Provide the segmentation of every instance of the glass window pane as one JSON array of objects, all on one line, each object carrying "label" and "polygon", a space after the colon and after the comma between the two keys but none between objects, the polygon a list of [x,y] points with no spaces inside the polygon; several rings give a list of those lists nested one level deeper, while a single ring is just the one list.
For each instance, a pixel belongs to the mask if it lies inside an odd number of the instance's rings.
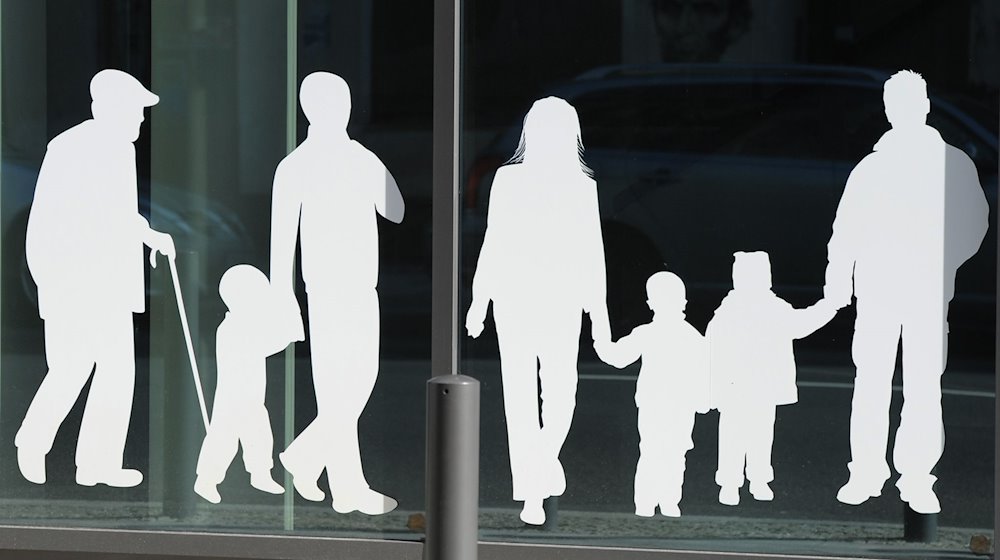
[{"label": "glass window pane", "polygon": [[[10,443],[18,432],[55,436],[52,449],[19,459],[14,446],[0,453],[0,523],[30,525],[228,531],[415,539],[407,518],[423,508],[423,393],[430,370],[430,218],[431,16],[426,6],[405,2],[373,6],[367,2],[203,0],[132,2],[14,0],[2,4],[3,61],[2,142],[3,287],[0,360],[0,434]],[[128,157],[70,174],[50,188],[55,200],[68,200],[74,189],[86,195],[48,235],[63,235],[75,226],[78,238],[91,239],[120,216],[145,217],[153,230],[169,234],[176,249],[176,270],[207,411],[218,426],[216,443],[205,443],[206,433],[169,265],[161,254],[156,269],[132,267],[145,275],[123,282],[143,303],[119,321],[133,332],[134,344],[104,332],[100,318],[67,330],[70,344],[86,339],[100,349],[110,340],[126,341],[102,358],[87,354],[71,364],[81,387],[60,382],[66,412],[38,397],[41,382],[58,377],[53,320],[39,318],[37,270],[28,268],[25,238],[43,163],[62,170],[73,155],[53,155],[52,139],[93,116],[90,81],[103,68],[121,69],[158,96],[134,142],[136,180],[120,182],[137,207],[99,208],[101,174],[129,173]],[[312,180],[313,198],[300,204],[313,229],[299,236],[298,213],[293,220],[292,255],[281,268],[293,278],[283,309],[291,315],[293,300],[302,312],[305,339],[279,352],[252,342],[278,326],[240,313],[278,297],[259,294],[241,303],[222,287],[224,275],[236,265],[249,265],[271,276],[272,198],[277,167],[298,145],[322,136],[299,106],[299,85],[314,72],[336,73],[349,85],[351,106],[349,124],[340,127],[337,146],[311,161],[314,168],[336,160],[340,165],[286,183],[286,191]],[[54,266],[58,276],[75,280],[81,301],[90,298],[86,287],[113,282],[114,260],[102,245],[76,255],[69,251]],[[339,148],[370,155],[393,177],[405,206],[387,210],[374,193],[354,214],[340,211],[352,190],[391,193],[385,174],[347,182],[343,178],[362,163],[333,158]],[[121,465],[102,436],[85,427],[87,415],[101,416],[95,395],[120,407],[119,415],[99,425],[128,428]],[[314,422],[310,469],[299,469],[299,492],[278,456]],[[121,360],[135,346],[135,380],[108,381],[106,361]],[[114,466],[81,479],[78,445]],[[361,249],[354,264],[324,256],[332,242]],[[44,457],[45,484],[31,484],[29,459]],[[303,280],[303,267],[333,270],[331,279]],[[316,503],[303,498],[313,480],[324,497]],[[301,259],[296,238],[320,250]],[[143,473],[140,485],[127,479],[120,466]],[[89,146],[103,162],[108,151],[96,140]],[[38,407],[40,422],[26,421],[29,405]],[[221,504],[209,503],[215,481]],[[349,226],[356,221],[369,228],[358,233]],[[334,102],[324,97],[320,111]]]},{"label": "glass window pane", "polygon": [[[490,540],[809,554],[879,555],[968,550],[972,536],[993,534],[995,363],[997,108],[996,10],[988,1],[932,6],[913,1],[881,6],[754,0],[650,0],[631,2],[493,2],[466,0],[462,52],[462,311],[474,329],[486,318],[481,336],[460,336],[462,371],[483,382],[483,535]],[[892,202],[870,221],[870,246],[885,248],[886,262],[912,263],[935,254],[949,264],[881,273],[883,295],[867,296],[862,261],[847,268],[857,298],[812,334],[788,335],[778,370],[794,376],[793,397],[735,417],[716,402],[703,414],[688,399],[697,371],[679,367],[690,346],[655,331],[667,315],[647,280],[666,270],[684,282],[683,323],[701,336],[737,297],[738,252],[766,252],[772,301],[799,310],[823,299],[829,248],[848,179],[870,153],[893,149],[882,86],[890,76],[904,68],[923,74],[930,110],[922,130],[965,153],[977,172],[929,207],[932,221],[916,225],[923,178],[869,187],[858,207],[877,208],[881,195]],[[919,323],[894,322],[882,344],[863,334],[874,307],[934,280],[938,290],[909,306],[946,304],[947,317],[929,322],[945,329],[947,367],[940,381],[946,449],[937,461],[934,401],[921,406],[922,391],[933,391],[939,377],[923,357],[941,343],[915,344]],[[885,457],[892,473],[876,496],[855,507],[837,499],[850,474],[851,454]],[[904,500],[926,511],[931,478],[940,506],[936,544],[903,544]],[[582,162],[593,171],[604,259],[592,249],[597,219],[578,199],[587,174],[574,157],[574,116],[579,122]],[[708,334],[712,384],[730,357],[743,374],[764,383],[768,372],[752,370],[762,348],[735,358]],[[605,365],[594,350],[605,299],[619,364]],[[922,476],[901,496],[896,484],[911,452],[928,455]],[[736,447],[730,434],[761,422],[756,447]],[[756,325],[736,340],[760,337],[777,319],[753,321],[746,310],[733,318]],[[930,427],[911,445],[900,417]],[[925,243],[895,244],[908,230],[930,232]],[[870,341],[882,358],[873,380],[865,348]],[[973,229],[968,249],[958,257],[956,232]],[[931,164],[911,152],[899,172]],[[851,433],[852,400],[858,432],[874,431],[868,443]],[[861,423],[863,404],[874,399],[875,420]],[[557,114],[550,95],[565,100],[574,110]],[[735,482],[750,476],[732,507]],[[949,278],[959,264],[952,298]]]}]

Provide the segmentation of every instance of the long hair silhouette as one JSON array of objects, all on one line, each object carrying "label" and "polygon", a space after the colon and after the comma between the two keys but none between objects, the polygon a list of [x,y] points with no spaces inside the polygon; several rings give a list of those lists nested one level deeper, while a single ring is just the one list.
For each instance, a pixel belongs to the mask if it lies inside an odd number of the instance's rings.
[{"label": "long hair silhouette", "polygon": [[581,172],[589,177],[593,177],[593,171],[585,162],[580,122],[575,108],[563,99],[551,96],[535,101],[524,118],[519,142],[514,154],[505,164],[530,163],[538,161],[545,161],[547,165],[578,166]]}]

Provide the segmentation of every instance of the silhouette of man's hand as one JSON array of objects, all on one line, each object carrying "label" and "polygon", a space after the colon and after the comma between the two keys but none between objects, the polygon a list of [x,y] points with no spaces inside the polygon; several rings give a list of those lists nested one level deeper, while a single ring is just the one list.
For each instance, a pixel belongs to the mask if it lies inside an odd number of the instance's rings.
[{"label": "silhouette of man's hand", "polygon": [[172,237],[168,234],[161,232],[152,232],[148,244],[150,248],[150,264],[152,268],[156,268],[156,255],[158,252],[170,259],[175,258],[176,252]]},{"label": "silhouette of man's hand", "polygon": [[478,338],[484,329],[484,324],[488,306],[474,300],[468,312],[466,319],[466,328],[469,335],[473,338]]}]

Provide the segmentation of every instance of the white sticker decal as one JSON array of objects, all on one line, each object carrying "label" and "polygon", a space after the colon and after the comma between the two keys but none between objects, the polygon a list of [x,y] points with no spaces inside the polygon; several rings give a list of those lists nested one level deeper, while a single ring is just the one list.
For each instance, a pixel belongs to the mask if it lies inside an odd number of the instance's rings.
[{"label": "white sticker decal", "polygon": [[228,310],[216,333],[217,379],[211,418],[198,460],[195,492],[211,503],[219,503],[221,499],[216,487],[222,481],[238,450],[242,446],[244,464],[254,488],[272,494],[283,494],[283,487],[272,479],[271,472],[273,465],[273,438],[268,411],[265,406],[266,378],[266,358],[288,347],[288,339],[283,329],[275,329],[287,312],[263,273],[250,265],[237,265],[227,270],[220,281],[219,292]]},{"label": "white sticker decal", "polygon": [[[544,524],[543,499],[564,493],[566,481],[559,455],[570,428],[575,407],[579,337],[583,311],[590,315],[595,339],[610,340],[606,301],[605,263],[596,184],[584,162],[579,120],[575,109],[563,99],[551,97],[536,101],[526,115],[518,149],[509,162],[497,170],[490,192],[488,224],[473,283],[473,300],[465,322],[470,337],[480,336],[491,300],[499,345],[514,500],[525,502],[520,518],[528,524]],[[539,412],[539,379],[543,404]]]},{"label": "white sticker decal", "polygon": [[309,330],[313,375],[318,411],[316,419],[305,428],[279,457],[292,476],[296,491],[306,499],[320,501],[325,495],[316,483],[324,468],[327,472],[334,510],[343,513],[358,511],[371,515],[389,512],[397,506],[395,500],[371,489],[363,473],[358,438],[358,421],[375,385],[379,364],[378,232],[377,215],[398,224],[404,216],[404,201],[392,176],[377,156],[346,134],[351,108],[349,87],[341,77],[321,71],[305,77],[300,90],[301,107],[310,124],[306,140],[281,161],[275,173],[272,203],[271,246],[271,283],[282,296],[286,311],[283,322],[286,342],[303,339],[303,325],[292,286],[296,239],[300,239],[302,268],[309,306]]},{"label": "white sticker decal", "polygon": [[774,498],[770,484],[774,478],[771,460],[776,406],[797,403],[796,368],[793,350],[793,340],[806,337],[830,321],[837,310],[827,299],[805,309],[796,309],[772,292],[770,258],[766,252],[738,252],[734,255],[733,288],[722,301],[708,325],[706,334],[709,346],[711,369],[711,407],[720,410],[717,481],[720,487],[719,502],[728,505],[738,505],[745,474],[750,483],[750,493],[758,501],[769,501]]},{"label": "white sticker decal", "polygon": [[900,476],[897,485],[902,500],[918,513],[937,513],[941,507],[932,487],[937,478],[931,473],[942,453],[944,442],[941,401],[941,377],[946,363],[947,315],[958,268],[978,251],[988,227],[988,205],[973,162],[964,152],[944,142],[937,130],[925,124],[930,107],[924,80],[916,72],[900,71],[884,84],[885,113],[891,127],[852,171],[839,204],[828,249],[825,295],[839,307],[850,305],[852,293],[857,298],[857,316],[852,351],[857,370],[852,407],[850,434],[851,451],[850,478],[836,496],[841,502],[856,505],[880,495],[890,472],[886,459],[892,379],[899,343],[902,338],[903,406],[893,452],[893,463]]},{"label": "white sticker decal", "polygon": [[635,514],[650,518],[658,505],[663,516],[680,517],[679,503],[681,499],[687,451],[693,448],[692,434],[696,413],[706,413],[709,409],[709,357],[708,346],[702,334],[685,320],[686,290],[680,278],[669,272],[658,272],[649,278],[646,284],[647,302],[654,315],[650,323],[636,327],[631,333],[615,342],[608,340],[595,340],[595,348],[600,358],[613,367],[623,368],[640,359],[642,363],[636,386],[635,401],[637,407],[640,454],[635,473],[634,490]]},{"label": "white sticker decal", "polygon": [[171,236],[152,230],[138,209],[135,151],[133,143],[138,139],[145,108],[155,105],[160,99],[125,72],[102,69],[90,82],[93,118],[70,128],[50,141],[40,170],[28,221],[25,249],[29,270],[37,286],[40,317],[44,320],[47,372],[30,405],[15,438],[20,472],[27,480],[40,485],[46,481],[45,460],[59,428],[87,382],[91,381],[76,448],[76,483],[83,486],[134,487],[144,479],[140,471],[123,468],[122,461],[132,406],[135,371],[133,314],[145,312],[143,245],[151,247],[150,262],[154,266],[157,251],[173,259],[174,248]]}]

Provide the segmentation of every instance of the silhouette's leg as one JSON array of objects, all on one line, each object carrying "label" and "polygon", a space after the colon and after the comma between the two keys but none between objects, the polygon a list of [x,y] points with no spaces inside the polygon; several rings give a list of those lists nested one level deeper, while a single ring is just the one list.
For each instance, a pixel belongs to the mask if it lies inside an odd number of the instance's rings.
[{"label": "silhouette's leg", "polygon": [[332,375],[317,380],[316,395],[323,394],[323,402],[319,403],[318,421],[323,422],[330,436],[323,453],[335,509],[342,513],[358,510],[369,515],[385,513],[395,508],[396,501],[371,490],[363,472],[358,435],[358,421],[367,404],[377,379],[379,363],[379,306],[377,292],[373,289],[340,293],[328,300],[331,304],[327,318],[332,322],[321,325],[329,335],[323,339],[328,341],[321,349],[314,349],[314,355],[332,366]]},{"label": "silhouette's leg", "polygon": [[[81,320],[52,318],[45,321],[44,329],[46,361],[49,368],[30,405],[15,438],[15,444],[20,450],[32,455],[45,455],[50,451],[58,429],[75,403],[93,370],[94,360],[88,334],[92,329]],[[42,464],[42,477],[44,480],[44,464]]]},{"label": "silhouette's leg", "polygon": [[663,479],[659,497],[660,510],[663,515],[672,516],[680,515],[679,504],[681,500],[686,466],[686,453],[693,448],[692,434],[695,421],[695,413],[675,404],[667,407],[667,419],[660,427],[666,442],[665,453],[661,475]]},{"label": "silhouette's leg", "polygon": [[239,448],[239,439],[238,435],[239,425],[243,420],[242,415],[234,417],[233,411],[229,410],[216,399],[216,403],[213,407],[211,420],[199,454],[196,470],[197,476],[194,487],[195,492],[211,503],[218,503],[222,500],[217,491],[216,486],[224,480],[226,473]]},{"label": "silhouette's leg", "polygon": [[243,452],[243,461],[245,469],[249,474],[262,473],[269,473],[273,467],[273,436],[268,412],[264,405],[258,402],[246,407],[241,419],[241,424],[239,430],[239,439]]},{"label": "silhouette's leg", "polygon": [[946,340],[947,334],[942,315],[932,310],[906,321],[903,326],[903,404],[900,426],[897,431],[893,454],[893,461],[901,476],[897,484],[904,500],[909,501],[916,511],[921,506],[928,514],[937,511],[939,506],[932,492],[932,486],[936,478],[930,473],[942,455],[944,444],[944,428],[942,418],[941,391],[941,377],[946,363]]},{"label": "silhouette's leg", "polygon": [[716,474],[716,483],[722,488],[723,492],[720,496],[720,501],[734,506],[739,500],[738,489],[744,484],[745,446],[745,428],[746,416],[740,406],[731,406],[720,410],[718,468]]},{"label": "silhouette's leg", "polygon": [[294,477],[296,487],[307,499],[320,500],[324,497],[315,484],[326,466],[325,459],[329,448],[332,444],[330,432],[334,419],[325,417],[336,410],[335,394],[337,390],[335,377],[338,373],[335,357],[339,352],[331,346],[336,344],[336,310],[331,300],[335,295],[311,285],[307,288],[309,308],[308,333],[311,350],[311,366],[318,416],[303,429],[280,455],[282,464]]},{"label": "silhouette's leg", "polygon": [[240,441],[243,451],[243,460],[246,470],[251,475],[250,480],[251,486],[261,491],[273,494],[283,494],[284,488],[274,480],[271,474],[273,466],[273,437],[268,413],[264,405],[260,403],[255,403],[245,408],[244,421],[240,431]]},{"label": "silhouette's leg", "polygon": [[849,466],[852,484],[872,496],[879,495],[883,484],[890,474],[886,459],[886,452],[889,420],[888,416],[892,393],[891,385],[899,341],[901,324],[890,309],[879,307],[864,299],[858,299],[858,313],[852,347],[853,358],[857,369],[852,405],[850,433],[852,460]]},{"label": "silhouette's leg", "polygon": [[774,476],[771,461],[775,415],[775,406],[765,402],[754,407],[751,414],[747,419],[747,444],[746,475],[750,482],[750,492],[757,501],[769,501],[773,499],[773,493],[769,485]]},{"label": "silhouette's leg", "polygon": [[748,419],[748,435],[747,439],[748,447],[746,471],[747,477],[751,483],[765,484],[773,481],[773,470],[771,462],[775,416],[775,406],[766,403],[760,406],[755,407],[753,412]]},{"label": "silhouette's leg", "polygon": [[634,501],[636,514],[641,516],[648,517],[653,515],[660,496],[658,477],[662,475],[664,448],[663,434],[659,432],[663,427],[657,414],[657,408],[650,406],[638,406],[639,456],[636,467],[634,486]]},{"label": "silhouette's leg", "polygon": [[548,332],[543,333],[538,354],[541,389],[541,415],[542,419],[541,438],[543,448],[551,465],[551,495],[561,495],[565,489],[565,474],[558,458],[571,426],[575,408],[578,377],[577,364],[582,313],[577,310],[546,322]]},{"label": "silhouette's leg", "polygon": [[110,473],[121,469],[132,408],[135,379],[135,363],[132,313],[128,312],[109,317],[100,324],[92,326],[99,334],[95,341],[97,355],[96,366],[81,424],[76,455],[76,464],[79,470],[91,473]]},{"label": "silhouette's leg", "polygon": [[540,447],[540,429],[538,412],[537,365],[537,356],[533,350],[530,329],[525,320],[508,313],[502,304],[494,303],[494,314],[499,344],[505,417],[506,419],[514,501],[541,500],[549,495],[541,496],[545,491],[541,486],[536,468],[536,456]]},{"label": "silhouette's leg", "polygon": [[239,449],[238,422],[243,422],[242,418],[235,422],[229,418],[225,418],[222,410],[213,410],[213,417],[202,444],[197,463],[196,471],[197,477],[213,484],[221,483],[224,479],[227,471]]}]

